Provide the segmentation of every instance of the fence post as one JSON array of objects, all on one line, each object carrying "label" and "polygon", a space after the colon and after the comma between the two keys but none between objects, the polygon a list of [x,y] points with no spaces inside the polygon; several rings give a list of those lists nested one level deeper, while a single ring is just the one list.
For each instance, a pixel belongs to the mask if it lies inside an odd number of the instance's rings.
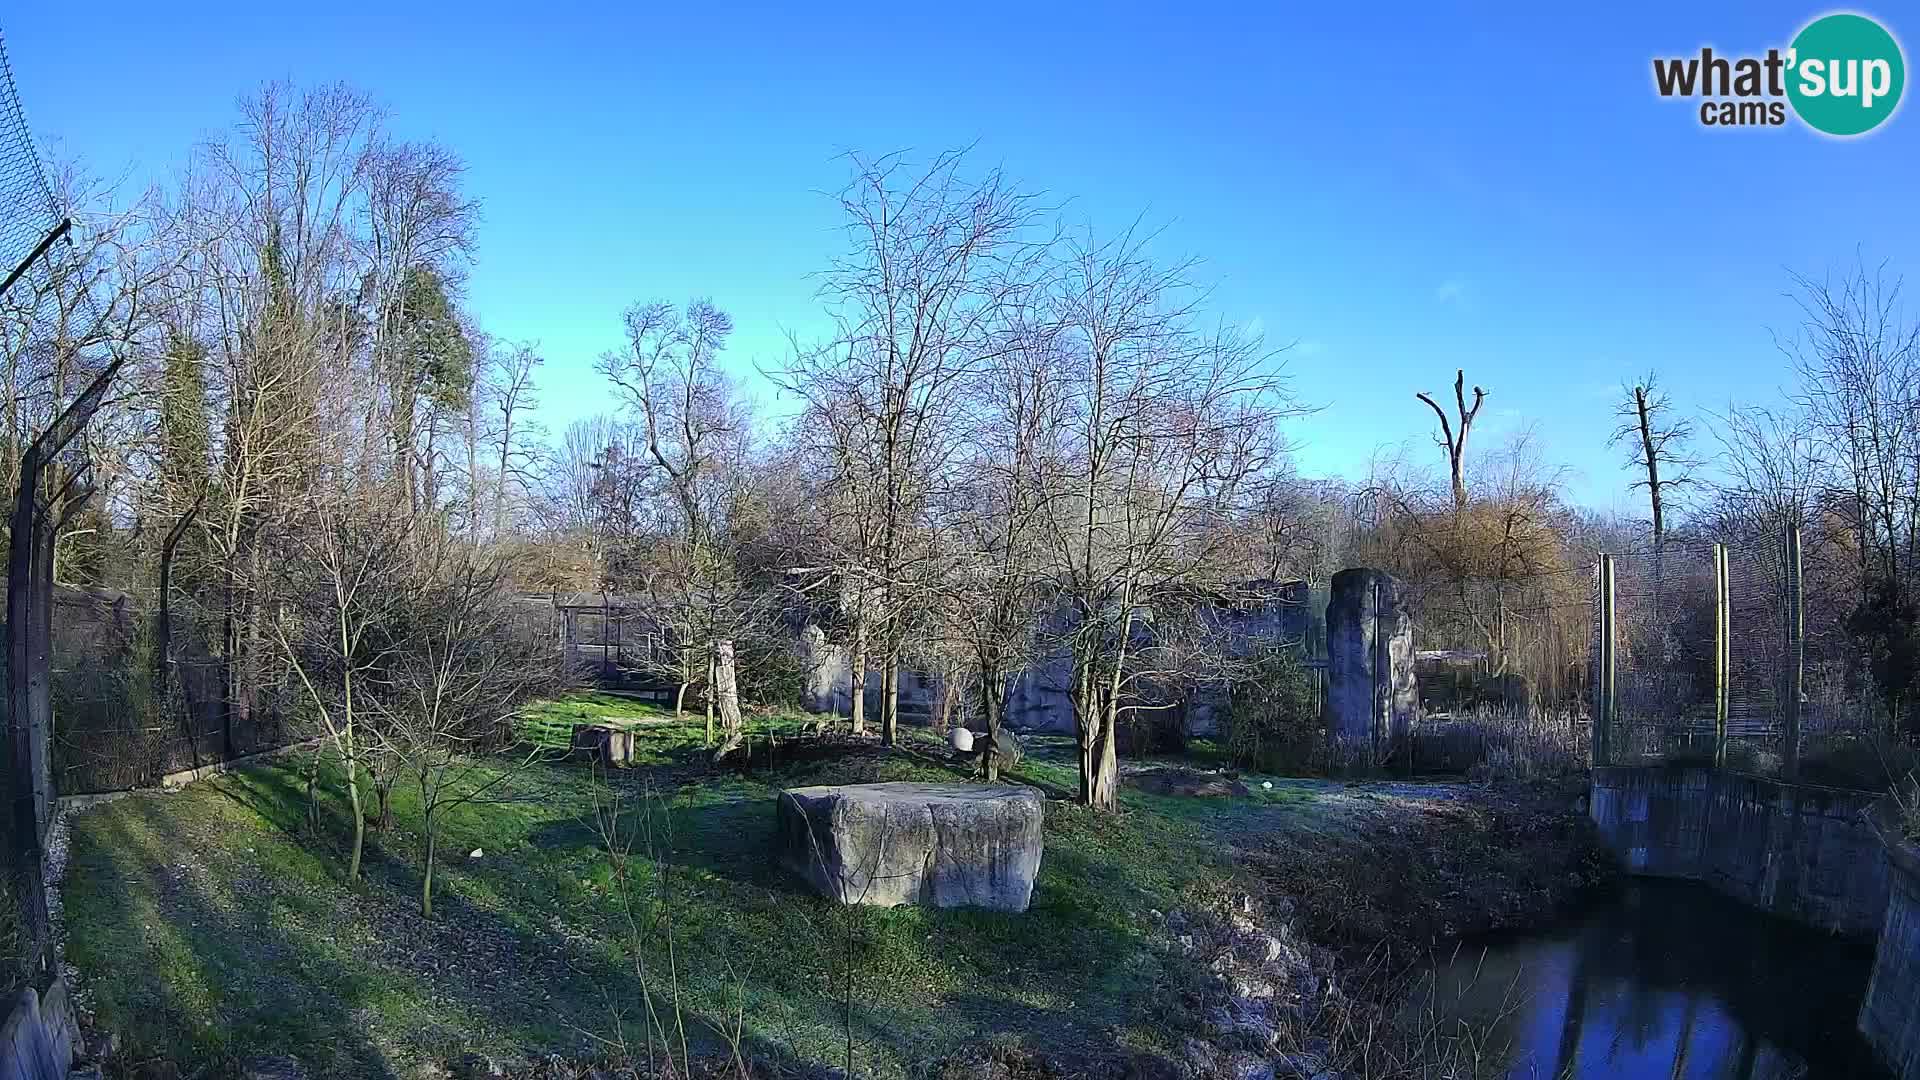
[{"label": "fence post", "polygon": [[1614,555],[1604,554],[1600,556],[1598,592],[1600,624],[1595,684],[1595,704],[1591,736],[1592,760],[1595,767],[1611,764],[1610,738],[1615,705],[1615,574]]},{"label": "fence post", "polygon": [[1730,629],[1727,549],[1724,544],[1716,543],[1713,547],[1716,613],[1715,694],[1715,727],[1714,764],[1716,768],[1724,768],[1726,763],[1728,736],[1728,692],[1730,649]]},{"label": "fence post", "polygon": [[1790,524],[1785,531],[1785,564],[1787,636],[1786,677],[1784,710],[1784,771],[1789,780],[1798,776],[1802,728],[1802,705],[1804,694],[1804,597],[1802,575],[1801,532],[1798,524]]}]

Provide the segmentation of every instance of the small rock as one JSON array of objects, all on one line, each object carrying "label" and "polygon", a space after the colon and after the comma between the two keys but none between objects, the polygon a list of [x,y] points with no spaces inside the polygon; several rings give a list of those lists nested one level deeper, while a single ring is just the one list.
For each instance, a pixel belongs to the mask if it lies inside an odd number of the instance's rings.
[{"label": "small rock", "polygon": [[483,857],[483,849],[477,848],[472,850],[469,854],[469,859],[479,859]]},{"label": "small rock", "polygon": [[1276,1075],[1286,1078],[1297,1078],[1304,1080],[1318,1077],[1326,1071],[1327,1063],[1323,1055],[1308,1049],[1296,1052],[1283,1054],[1275,1064]]},{"label": "small rock", "polygon": [[1274,1080],[1275,1069],[1272,1063],[1252,1055],[1236,1055],[1229,1063],[1227,1074],[1235,1080]]},{"label": "small rock", "polygon": [[246,1080],[306,1080],[308,1073],[298,1060],[284,1056],[266,1056],[252,1059],[242,1064],[239,1075]]},{"label": "small rock", "polygon": [[1181,1054],[1182,1060],[1190,1076],[1205,1076],[1213,1074],[1218,1067],[1219,1051],[1214,1045],[1204,1040],[1189,1036],[1183,1041]]},{"label": "small rock", "polygon": [[1273,791],[1273,781],[1269,780],[1261,780],[1259,785],[1269,791]]},{"label": "small rock", "polygon": [[1251,958],[1251,963],[1260,966],[1269,965],[1280,959],[1286,950],[1282,940],[1271,934],[1252,934],[1246,940],[1246,950]]}]

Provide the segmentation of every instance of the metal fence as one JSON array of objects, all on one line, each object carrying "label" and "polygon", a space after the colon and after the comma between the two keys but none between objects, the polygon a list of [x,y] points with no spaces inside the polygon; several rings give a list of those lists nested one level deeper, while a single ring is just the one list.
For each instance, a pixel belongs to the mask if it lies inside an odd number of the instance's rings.
[{"label": "metal fence", "polygon": [[[1773,536],[1721,543],[1674,542],[1653,550],[1602,555],[1595,569],[1592,649],[1596,763],[1689,761],[1792,775],[1812,738],[1867,733],[1874,719],[1835,670],[1844,661],[1817,647],[1810,658],[1804,563],[1797,528]],[[1815,625],[1831,625],[1830,613],[1816,612]]]}]

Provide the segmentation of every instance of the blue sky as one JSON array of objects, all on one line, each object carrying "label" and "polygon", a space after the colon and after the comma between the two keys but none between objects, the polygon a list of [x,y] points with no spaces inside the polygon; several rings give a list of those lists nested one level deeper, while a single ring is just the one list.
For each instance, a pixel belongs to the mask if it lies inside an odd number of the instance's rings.
[{"label": "blue sky", "polygon": [[[552,425],[610,406],[591,360],[618,340],[618,313],[634,299],[709,295],[737,319],[732,361],[752,384],[753,364],[778,364],[787,335],[820,327],[810,278],[838,241],[825,191],[844,178],[840,153],[977,145],[976,159],[1064,199],[1071,219],[1112,231],[1145,214],[1166,254],[1200,256],[1216,315],[1290,342],[1296,390],[1324,409],[1292,426],[1304,472],[1355,474],[1377,447],[1410,441],[1424,455],[1430,418],[1413,391],[1444,389],[1457,365],[1491,391],[1480,439],[1534,420],[1550,456],[1573,467],[1572,495],[1594,506],[1625,505],[1625,476],[1606,442],[1612,393],[1622,379],[1654,367],[1688,409],[1776,397],[1785,372],[1772,335],[1795,324],[1787,273],[1841,271],[1861,257],[1920,274],[1920,216],[1914,212],[1920,121],[1911,105],[1866,139],[1831,141],[1803,129],[1704,130],[1691,105],[1653,94],[1651,57],[1780,47],[1824,6],[1803,4],[1479,5],[1459,14],[1435,5],[1043,5],[461,5],[328,3],[287,15],[263,4],[95,2],[14,10],[1,23],[32,126],[102,172],[166,177],[194,140],[231,122],[234,97],[268,79],[349,80],[385,102],[403,134],[438,138],[463,155],[484,216],[469,295],[485,328],[508,339],[539,339],[550,362],[543,397]],[[1869,6],[1896,34],[1920,35],[1920,15]]]}]

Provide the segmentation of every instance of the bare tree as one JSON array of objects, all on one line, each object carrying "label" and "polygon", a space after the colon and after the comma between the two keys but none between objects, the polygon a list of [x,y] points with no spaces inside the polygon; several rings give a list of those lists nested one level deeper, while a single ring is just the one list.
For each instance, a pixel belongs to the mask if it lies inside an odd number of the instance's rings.
[{"label": "bare tree", "polygon": [[1830,485],[1828,470],[1822,459],[1826,449],[1803,412],[1758,406],[1730,406],[1712,430],[1722,449],[1718,459],[1724,478],[1718,490],[1727,510],[1739,521],[1738,531],[1750,531],[1758,535],[1776,535],[1783,527],[1806,524]]},{"label": "bare tree", "polygon": [[1218,558],[1231,540],[1219,524],[1233,515],[1275,457],[1278,417],[1291,409],[1271,351],[1228,330],[1201,331],[1193,325],[1194,294],[1185,279],[1187,263],[1164,269],[1147,258],[1142,239],[1130,233],[1108,242],[1072,243],[1052,291],[1060,331],[1061,361],[1051,377],[1061,380],[1062,420],[1048,451],[1048,544],[1067,611],[1063,644],[1071,658],[1071,696],[1080,746],[1082,802],[1105,809],[1117,805],[1117,730],[1125,717],[1148,702],[1141,688],[1157,681],[1139,662],[1153,641],[1149,626],[1157,611],[1180,608],[1196,585],[1218,580]]},{"label": "bare tree", "polygon": [[496,350],[490,355],[484,397],[491,410],[485,435],[493,454],[494,476],[492,537],[497,541],[506,535],[510,506],[533,487],[537,456],[535,448],[543,435],[539,424],[530,417],[540,408],[535,386],[536,373],[545,362],[535,343],[522,343],[509,349]]},{"label": "bare tree", "polygon": [[371,676],[382,686],[369,705],[377,721],[370,726],[371,736],[418,787],[422,836],[421,901],[423,915],[431,917],[438,840],[446,815],[459,807],[511,797],[514,778],[540,754],[538,750],[516,760],[499,755],[511,741],[510,721],[528,701],[560,691],[563,672],[552,662],[552,643],[522,627],[506,601],[501,563],[441,535],[421,537],[411,581],[383,581],[379,587],[402,594],[389,610],[400,618],[375,628],[383,663]]},{"label": "bare tree", "polygon": [[392,499],[362,504],[355,492],[338,488],[316,501],[299,527],[283,532],[285,548],[276,560],[284,577],[278,590],[287,607],[273,625],[276,643],[303,690],[322,733],[337,754],[343,767],[352,827],[347,880],[358,879],[366,829],[360,774],[369,755],[381,746],[369,732],[378,713],[376,699],[383,688],[380,676],[389,663],[381,630],[398,622],[392,609],[403,598],[399,586],[411,578],[412,519],[408,507]]},{"label": "bare tree", "polygon": [[664,301],[635,305],[626,312],[626,348],[603,356],[599,366],[639,416],[646,454],[672,509],[671,539],[661,559],[665,572],[655,578],[655,590],[664,593],[658,617],[681,623],[678,651],[682,695],[696,667],[687,662],[688,650],[698,645],[709,689],[709,716],[717,708],[724,735],[719,754],[736,746],[742,732],[734,638],[759,610],[758,598],[739,579],[725,532],[728,500],[743,462],[748,417],[717,361],[733,328],[731,318],[707,300],[694,300],[680,313]]},{"label": "bare tree", "polygon": [[1465,480],[1466,455],[1470,430],[1487,395],[1483,389],[1477,385],[1473,387],[1474,401],[1470,408],[1466,403],[1464,389],[1464,369],[1458,369],[1454,386],[1458,427],[1457,434],[1445,410],[1426,392],[1417,392],[1416,397],[1427,404],[1436,415],[1441,429],[1434,439],[1442,450],[1448,462],[1454,506],[1458,510],[1463,510],[1468,504],[1468,493]]},{"label": "bare tree", "polygon": [[882,738],[889,746],[897,740],[899,665],[913,607],[924,605],[932,560],[925,540],[931,496],[956,448],[946,439],[961,384],[1001,347],[995,332],[1004,303],[1029,288],[1043,247],[1031,234],[1040,219],[1037,200],[1014,189],[996,169],[973,181],[965,175],[965,153],[954,150],[916,169],[899,154],[873,159],[851,156],[853,177],[838,197],[849,245],[824,274],[821,292],[837,327],[833,340],[823,348],[799,350],[781,380],[807,403],[810,422],[831,436],[820,449],[835,467],[843,499],[858,517],[844,530],[851,538],[831,560],[832,577],[852,602],[855,709],[861,711],[869,637],[877,631],[882,679]]},{"label": "bare tree", "polygon": [[1640,382],[1622,388],[1622,400],[1615,410],[1620,422],[1610,438],[1609,446],[1628,446],[1628,464],[1645,475],[1629,486],[1648,492],[1654,546],[1659,549],[1665,543],[1667,514],[1676,495],[1697,483],[1691,471],[1700,463],[1689,451],[1694,427],[1689,419],[1672,416],[1672,405],[1667,395],[1659,389],[1654,373],[1649,372]]},{"label": "bare tree", "polygon": [[1902,280],[1860,268],[1832,282],[1795,277],[1804,316],[1799,334],[1782,345],[1800,381],[1796,399],[1805,411],[1809,433],[1818,438],[1833,466],[1832,485],[1844,501],[1856,532],[1863,595],[1871,580],[1883,583],[1896,607],[1909,592],[1906,581],[1920,557],[1920,338],[1920,320],[1906,319],[1901,307]]},{"label": "bare tree", "polygon": [[[976,670],[987,737],[981,745],[981,768],[987,780],[996,780],[1005,747],[1005,708],[1011,679],[1037,657],[1041,631],[1056,595],[1048,573],[1045,520],[1050,508],[1046,469],[1056,430],[1066,417],[1056,335],[1050,327],[1015,318],[1007,325],[1008,346],[976,376],[972,423],[965,441],[972,449],[950,494],[943,532],[953,537],[955,550],[935,603],[942,637],[963,645]],[[960,672],[948,671],[949,687]]]}]

